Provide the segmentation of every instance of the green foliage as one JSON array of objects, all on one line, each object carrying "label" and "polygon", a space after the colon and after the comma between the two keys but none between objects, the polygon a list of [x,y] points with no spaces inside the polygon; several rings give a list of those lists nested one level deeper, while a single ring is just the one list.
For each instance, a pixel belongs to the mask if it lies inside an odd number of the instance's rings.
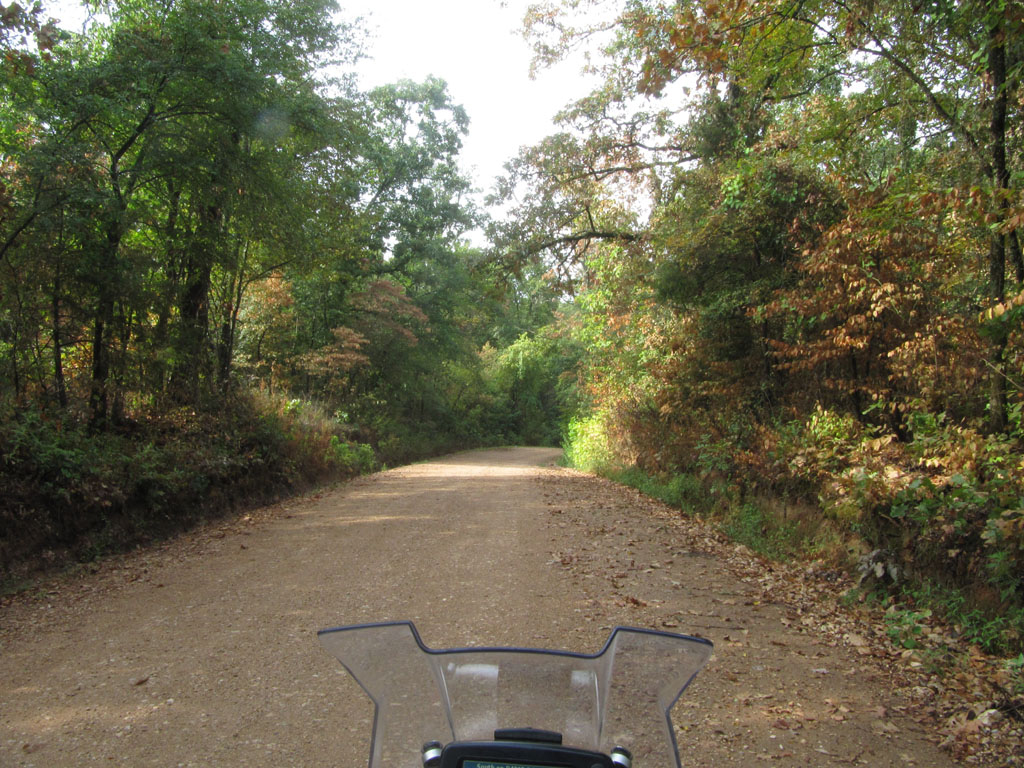
[{"label": "green foliage", "polygon": [[649,496],[660,500],[688,514],[698,514],[711,517],[726,535],[756,552],[772,559],[783,560],[806,555],[817,550],[819,531],[813,526],[801,525],[796,519],[789,519],[764,502],[740,501],[723,488],[713,489],[714,483],[693,474],[676,474],[665,477],[652,476],[635,467],[617,469],[606,464],[585,468],[637,489]]},{"label": "green foliage", "polygon": [[493,408],[506,414],[506,434],[509,441],[533,445],[558,445],[563,431],[563,413],[565,399],[568,395],[563,386],[563,377],[573,362],[572,354],[558,338],[544,332],[533,335],[524,334],[499,352],[489,353],[485,366],[484,375],[490,389],[494,393]]},{"label": "green foliage", "polygon": [[924,621],[931,617],[932,613],[929,609],[919,610],[902,610],[891,608],[885,614],[886,633],[892,643],[906,649],[916,649],[921,647],[921,637],[925,632]]},{"label": "green foliage", "polygon": [[885,615],[887,633],[892,641],[901,647],[914,649],[926,647],[923,636],[927,633],[932,616],[940,618],[965,640],[992,654],[1009,655],[1019,648],[1024,637],[1024,610],[1019,605],[1002,612],[993,612],[975,591],[939,583],[930,578],[907,584],[893,594],[875,596],[886,606]]},{"label": "green foliage", "polygon": [[614,456],[608,444],[605,421],[606,415],[595,413],[585,418],[575,417],[569,421],[563,440],[566,465],[585,471],[598,472],[615,466]]},{"label": "green foliage", "polygon": [[710,499],[700,478],[687,474],[675,474],[666,479],[662,479],[649,475],[634,467],[621,470],[606,470],[602,473],[619,482],[637,489],[647,495],[687,512],[706,513],[711,511]]},{"label": "green foliage", "polygon": [[811,543],[804,538],[804,533],[794,524],[781,520],[756,504],[748,502],[729,507],[721,524],[722,530],[731,538],[747,546],[754,551],[773,559],[784,560],[796,555],[804,554]]},{"label": "green foliage", "polygon": [[376,468],[376,459],[372,446],[362,443],[351,444],[341,441],[336,435],[332,435],[325,459],[328,465],[336,465],[348,472],[353,472],[357,474],[363,474],[371,472]]},{"label": "green foliage", "polygon": [[9,491],[0,504],[0,574],[6,577],[33,563],[45,552],[53,565],[66,558],[88,559],[181,530],[207,515],[221,515],[245,505],[262,502],[318,481],[341,478],[372,471],[378,463],[371,446],[349,440],[345,428],[314,404],[266,398],[241,397],[222,402],[219,413],[202,415],[185,408],[154,415],[125,433],[96,433],[83,426],[32,410],[19,412],[16,417],[0,424],[0,480]]},{"label": "green foliage", "polygon": [[449,444],[483,429],[460,430],[457,411],[482,407],[483,389],[461,394],[446,369],[480,368],[475,353],[488,337],[473,294],[492,288],[472,271],[479,258],[459,240],[476,216],[463,201],[469,185],[458,169],[458,154],[469,120],[439,79],[399,83],[360,93],[348,81],[332,82],[318,69],[325,61],[346,62],[359,55],[352,27],[334,22],[332,2],[256,0],[224,5],[180,0],[164,3],[115,3],[81,35],[63,35],[50,58],[37,62],[36,79],[3,81],[3,113],[14,129],[0,132],[3,166],[0,336],[5,374],[2,398],[87,415],[94,430],[115,427],[139,414],[141,405],[208,407],[241,383],[346,410],[354,423],[421,421],[423,432],[441,431]]},{"label": "green foliage", "polygon": [[[1024,362],[1021,186],[1024,148],[1011,127],[1021,122],[1022,17],[1003,4],[860,4],[637,2],[611,7],[565,1],[529,13],[526,23],[541,65],[586,45],[603,83],[561,113],[566,130],[519,154],[503,192],[505,201],[525,200],[497,230],[502,251],[521,266],[539,255],[574,297],[563,323],[583,350],[565,445],[574,464],[613,473],[663,499],[699,501],[730,533],[771,556],[816,552],[844,558],[879,548],[891,552],[909,586],[934,583],[952,597],[890,618],[894,642],[914,646],[927,611],[956,616],[968,635],[990,649],[1019,650],[1024,568]],[[670,487],[681,476],[700,487],[699,495]]]},{"label": "green foliage", "polygon": [[[1024,560],[1024,353],[1020,189],[1024,151],[1012,127],[1021,123],[1021,18],[989,6],[881,4],[866,15],[856,4],[632,2],[618,18],[569,18],[595,9],[572,1],[531,18],[542,60],[579,41],[602,39],[606,83],[562,112],[566,130],[520,152],[495,193],[510,215],[490,225],[494,248],[485,255],[460,240],[479,217],[462,202],[469,187],[456,162],[468,118],[436,78],[360,92],[347,82],[329,83],[316,70],[325,58],[358,56],[351,28],[334,26],[329,2],[257,0],[233,3],[111,3],[109,18],[82,35],[53,38],[36,11],[5,15],[0,41],[8,54],[0,87],[0,395],[4,478],[13,490],[0,509],[18,538],[4,540],[4,555],[88,540],[93,552],[117,542],[115,531],[178,524],[194,509],[258,481],[273,489],[478,444],[563,442],[570,465],[613,474],[671,503],[715,516],[725,531],[772,557],[886,548],[918,591],[889,625],[895,643],[916,643],[927,610],[953,617],[986,648],[1019,648]],[[17,34],[36,38],[37,48],[12,46]],[[248,387],[268,394],[245,407]]]},{"label": "green foliage", "polygon": [[1009,675],[1011,681],[1010,690],[1015,695],[1019,695],[1024,692],[1024,652],[1013,658],[1006,660],[1004,665]]},{"label": "green foliage", "polygon": [[[5,510],[14,522],[3,555],[32,557],[49,546],[105,548],[190,519],[234,489],[250,500],[313,480],[370,471],[380,458],[395,463],[464,447],[510,442],[557,443],[572,351],[538,329],[552,321],[559,298],[539,271],[517,279],[465,244],[464,233],[477,222],[457,160],[469,118],[438,78],[359,91],[350,79],[328,80],[322,64],[350,62],[360,55],[355,28],[337,22],[329,0],[242,0],[228,3],[131,1],[108,3],[83,33],[54,35],[37,10],[5,12],[0,37],[5,55],[0,102],[0,418],[7,439],[5,471],[19,490]],[[16,36],[32,36],[39,45],[9,49]],[[61,504],[83,507],[77,518],[57,508]],[[259,414],[241,413],[252,396]]]}]

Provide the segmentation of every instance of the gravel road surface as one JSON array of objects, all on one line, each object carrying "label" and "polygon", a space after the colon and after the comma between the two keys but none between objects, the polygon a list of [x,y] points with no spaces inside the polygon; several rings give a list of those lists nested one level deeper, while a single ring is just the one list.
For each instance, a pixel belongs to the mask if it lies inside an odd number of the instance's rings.
[{"label": "gravel road surface", "polygon": [[343,669],[316,644],[316,629],[344,624],[410,619],[430,647],[514,644],[592,652],[600,648],[614,624],[631,624],[703,635],[716,643],[715,657],[674,711],[684,766],[954,765],[913,720],[900,714],[904,704],[883,675],[864,665],[855,652],[822,634],[702,545],[703,529],[617,485],[556,467],[557,450],[516,448],[463,453],[362,478],[322,493],[277,505],[229,522],[212,523],[177,539],[46,582],[0,607],[0,766],[336,766],[360,768],[366,765],[373,707]]}]

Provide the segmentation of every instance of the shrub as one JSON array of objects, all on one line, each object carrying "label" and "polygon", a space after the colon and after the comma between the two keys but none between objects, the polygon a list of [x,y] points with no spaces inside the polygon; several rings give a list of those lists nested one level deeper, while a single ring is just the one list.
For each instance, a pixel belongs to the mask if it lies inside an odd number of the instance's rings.
[{"label": "shrub", "polygon": [[0,424],[0,483],[6,492],[0,499],[0,575],[11,575],[45,559],[52,565],[68,559],[88,559],[184,529],[205,516],[217,516],[246,505],[263,502],[320,480],[370,471],[377,465],[371,446],[344,438],[349,429],[311,402],[239,395],[223,402],[216,413],[198,414],[187,408],[151,414],[121,431],[94,433],[70,418],[60,419],[29,409]]},{"label": "shrub", "polygon": [[377,462],[373,449],[370,445],[362,443],[349,443],[343,442],[335,435],[331,435],[329,445],[325,459],[329,465],[333,464],[338,466],[345,471],[360,474],[371,472],[376,468]]},{"label": "shrub", "polygon": [[568,465],[584,471],[592,471],[596,472],[613,468],[615,461],[608,440],[603,414],[597,413],[584,417],[575,417],[569,423],[563,441],[565,452],[565,460]]}]

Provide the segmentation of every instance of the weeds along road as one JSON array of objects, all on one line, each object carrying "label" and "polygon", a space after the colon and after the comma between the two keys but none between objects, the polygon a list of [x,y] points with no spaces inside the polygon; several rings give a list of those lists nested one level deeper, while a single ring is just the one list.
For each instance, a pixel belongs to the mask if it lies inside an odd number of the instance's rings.
[{"label": "weeds along road", "polygon": [[232,522],[213,524],[153,549],[106,561],[89,572],[59,578],[4,605],[0,614],[0,766],[366,766],[373,705],[315,640],[316,629],[343,624],[411,618],[430,647],[516,644],[591,652],[598,650],[615,624],[629,624],[700,634],[716,642],[715,657],[673,711],[685,766],[813,765],[940,766],[952,764],[911,719],[897,715],[902,704],[886,679],[764,594],[756,579],[741,579],[701,545],[706,530],[612,483],[553,467],[559,453],[549,449],[500,449],[460,454],[359,479],[330,492],[272,507]]}]

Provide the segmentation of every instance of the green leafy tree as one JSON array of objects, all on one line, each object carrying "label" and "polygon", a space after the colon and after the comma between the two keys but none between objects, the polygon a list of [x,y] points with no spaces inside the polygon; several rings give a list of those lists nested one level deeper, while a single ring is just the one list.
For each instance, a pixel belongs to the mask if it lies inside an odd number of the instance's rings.
[{"label": "green leafy tree", "polygon": [[[11,140],[23,180],[6,235],[5,252],[27,256],[35,243],[29,237],[43,231],[59,232],[56,250],[63,260],[46,284],[55,286],[56,317],[65,298],[73,296],[75,309],[90,315],[91,376],[90,409],[94,426],[102,427],[112,413],[119,416],[125,389],[168,390],[177,400],[195,403],[217,377],[228,384],[241,297],[248,284],[309,247],[308,240],[300,246],[302,211],[293,204],[339,192],[313,183],[308,164],[340,135],[351,100],[327,98],[315,70],[326,54],[345,54],[343,33],[330,18],[331,3],[238,2],[226,4],[125,2],[105,5],[110,24],[94,24],[85,35],[69,37],[37,71],[31,86],[12,91],[26,141]],[[216,343],[211,330],[211,315],[222,322]],[[62,347],[58,321],[54,321],[53,347]],[[348,159],[339,152],[331,159],[339,166]]]}]

